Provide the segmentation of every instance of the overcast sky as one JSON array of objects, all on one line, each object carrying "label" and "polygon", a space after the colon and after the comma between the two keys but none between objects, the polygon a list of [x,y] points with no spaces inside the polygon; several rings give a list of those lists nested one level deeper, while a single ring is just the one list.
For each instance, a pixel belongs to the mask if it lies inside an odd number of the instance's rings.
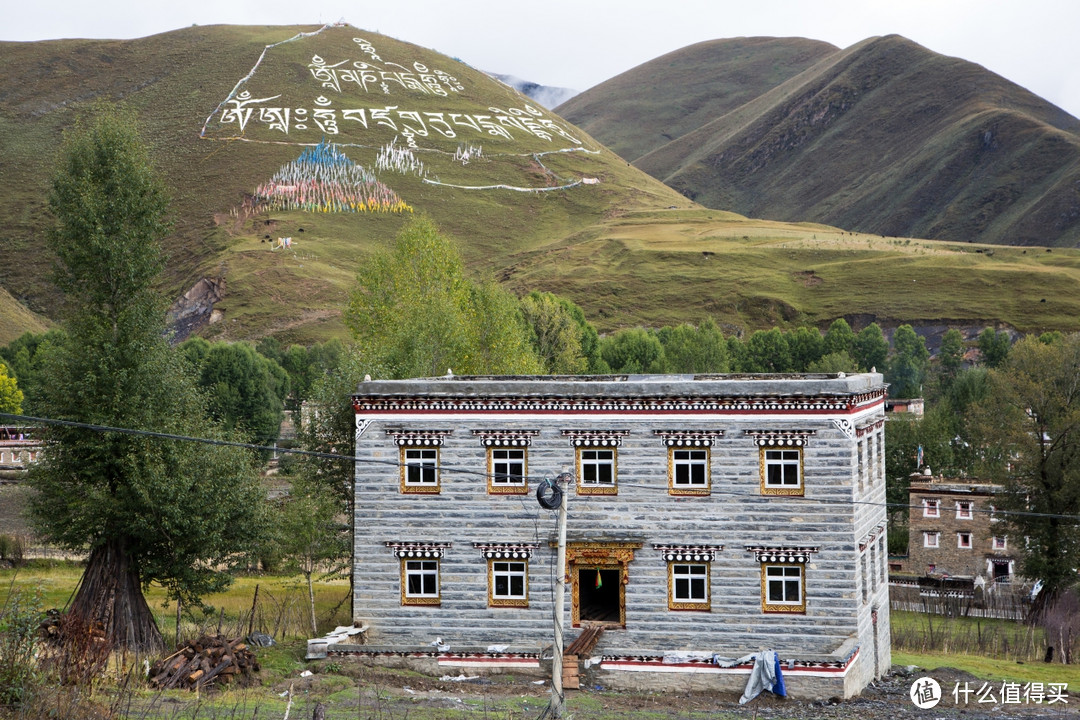
[{"label": "overcast sky", "polygon": [[807,37],[846,47],[870,36],[898,33],[937,52],[977,62],[1080,117],[1080,0],[726,0],[538,0],[530,3],[519,0],[382,0],[179,0],[175,2],[111,0],[3,0],[0,40],[24,41],[63,38],[137,38],[196,24],[321,24],[343,20],[359,28],[385,34],[457,57],[479,69],[513,75],[543,84],[583,90],[664,53],[704,40],[742,36]]}]

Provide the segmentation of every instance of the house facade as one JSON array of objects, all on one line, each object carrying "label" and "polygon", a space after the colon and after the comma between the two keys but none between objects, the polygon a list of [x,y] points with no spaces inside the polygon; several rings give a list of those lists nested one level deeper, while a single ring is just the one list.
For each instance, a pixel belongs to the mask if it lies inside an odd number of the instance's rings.
[{"label": "house facade", "polygon": [[852,375],[728,376],[466,377],[362,382],[353,398],[356,415],[354,619],[367,628],[363,643],[332,645],[329,652],[352,652],[434,668],[459,667],[541,671],[551,655],[557,512],[542,508],[535,494],[560,475],[568,475],[566,644],[587,628],[603,629],[582,657],[583,669],[606,687],[694,687],[741,690],[751,669],[742,656],[769,648],[779,653],[789,694],[808,697],[852,696],[890,667],[883,426],[885,387],[878,373]]},{"label": "house facade", "polygon": [[1010,583],[1015,576],[1017,556],[1012,541],[1002,529],[1000,521],[993,517],[994,497],[999,489],[997,485],[978,480],[927,475],[912,475],[909,488],[909,534],[907,571],[920,574],[971,578],[981,583]]}]

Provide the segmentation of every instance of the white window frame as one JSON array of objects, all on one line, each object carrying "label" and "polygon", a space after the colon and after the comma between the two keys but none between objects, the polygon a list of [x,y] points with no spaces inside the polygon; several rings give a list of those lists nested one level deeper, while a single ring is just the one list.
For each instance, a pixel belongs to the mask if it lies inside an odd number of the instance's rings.
[{"label": "white window frame", "polygon": [[[706,562],[671,561],[669,565],[669,609],[678,610],[709,610],[711,606],[711,564]],[[701,592],[694,592],[697,588]]]},{"label": "white window frame", "polygon": [[497,447],[488,447],[489,465],[488,491],[494,494],[522,494],[527,493],[527,468],[528,454],[526,448],[518,447]]},{"label": "white window frame", "polygon": [[940,531],[923,531],[924,547],[927,548],[940,548]]},{"label": "white window frame", "polygon": [[[774,564],[762,563],[762,597],[763,611],[767,612],[792,613],[805,613],[806,607],[805,576],[805,565],[801,563],[792,563]],[[789,591],[794,588],[797,594],[796,598],[789,597]],[[781,590],[779,595],[773,593],[777,589]]]},{"label": "white window frame", "polygon": [[[804,495],[803,468],[803,448],[776,448],[762,447],[760,459],[761,469],[761,488],[763,494],[794,495]],[[790,478],[789,472],[794,471],[794,483],[787,482]]]},{"label": "white window frame", "polygon": [[[402,605],[437,605],[441,603],[440,584],[440,560],[427,558],[402,558],[401,563],[402,588],[401,593]],[[418,580],[420,588],[414,589],[414,579]]]},{"label": "white window frame", "polygon": [[923,517],[930,518],[935,518],[940,517],[940,500],[936,499],[928,499],[924,498],[922,502],[923,504]]},{"label": "white window frame", "polygon": [[1007,550],[1007,536],[992,536],[992,550]]},{"label": "white window frame", "polygon": [[[581,495],[596,494],[617,494],[617,452],[615,447],[581,447],[577,449],[578,479],[577,494]],[[598,481],[604,468],[611,478],[609,482]],[[587,479],[587,475],[592,475],[592,480]]]},{"label": "white window frame", "polygon": [[[488,560],[489,566],[489,606],[497,607],[501,606],[520,607],[528,607],[528,560],[509,560],[492,558]],[[500,592],[500,579],[505,580],[505,592]],[[514,591],[515,580],[519,581],[519,592]]]},{"label": "white window frame", "polygon": [[[709,494],[711,490],[711,453],[710,448],[694,448],[672,447],[669,450],[669,466],[670,472],[669,493],[675,495],[700,495]],[[685,476],[680,479],[680,474]]]},{"label": "white window frame", "polygon": [[973,515],[974,503],[971,501],[956,501],[956,519],[967,520],[973,519]]},{"label": "white window frame", "polygon": [[[439,448],[426,446],[421,447],[411,446],[402,446],[401,451],[401,492],[406,493],[438,493],[440,489],[439,456]],[[419,476],[419,480],[413,479]]]},{"label": "white window frame", "polygon": [[973,544],[972,541],[972,533],[969,531],[959,531],[957,534],[957,547],[960,549],[971,549]]}]

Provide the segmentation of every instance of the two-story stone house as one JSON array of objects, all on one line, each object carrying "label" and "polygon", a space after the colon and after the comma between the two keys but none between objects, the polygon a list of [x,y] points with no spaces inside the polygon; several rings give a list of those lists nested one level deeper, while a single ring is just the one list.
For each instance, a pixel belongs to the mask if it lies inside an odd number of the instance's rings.
[{"label": "two-story stone house", "polygon": [[557,513],[541,508],[534,495],[545,479],[569,473],[565,626],[569,644],[580,628],[604,628],[584,663],[605,687],[706,687],[741,690],[751,667],[733,660],[766,648],[778,651],[789,693],[806,697],[851,696],[890,668],[883,429],[884,384],[879,373],[853,375],[727,376],[461,377],[362,382],[353,399],[356,415],[354,614],[368,628],[364,644],[331,646],[330,652],[354,652],[434,667],[538,668],[551,652]]}]

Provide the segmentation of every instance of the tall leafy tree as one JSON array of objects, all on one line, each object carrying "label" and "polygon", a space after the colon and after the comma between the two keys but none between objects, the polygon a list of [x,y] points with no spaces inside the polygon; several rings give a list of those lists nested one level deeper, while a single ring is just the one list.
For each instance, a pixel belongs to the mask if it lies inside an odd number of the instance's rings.
[{"label": "tall leafy tree", "polygon": [[769,330],[758,330],[753,333],[745,345],[746,357],[744,371],[756,373],[781,373],[791,371],[792,367],[791,355],[788,342],[788,336],[775,327]]},{"label": "tall leafy tree", "polygon": [[875,322],[864,328],[856,335],[852,350],[852,357],[865,372],[875,369],[879,372],[884,372],[886,368],[886,361],[889,350],[889,343],[879,325]]},{"label": "tall leafy tree", "polygon": [[987,367],[994,368],[999,367],[1007,358],[1011,345],[1010,335],[1004,331],[999,331],[988,327],[981,332],[976,340],[981,353],[983,362]]},{"label": "tall leafy tree", "polygon": [[601,339],[601,356],[614,373],[659,373],[664,371],[665,361],[663,347],[656,335],[642,328],[627,328]]},{"label": "tall leafy tree", "polygon": [[842,352],[847,352],[850,356],[855,340],[855,335],[850,326],[844,318],[837,318],[830,326],[824,336],[824,354],[828,354]]},{"label": "tall leafy tree", "polygon": [[23,392],[19,389],[16,379],[8,375],[8,370],[6,365],[0,361],[0,412],[20,414],[22,411]]},{"label": "tall leafy tree", "polygon": [[263,356],[248,343],[208,343],[200,337],[186,340],[179,348],[191,363],[199,384],[206,391],[211,415],[227,429],[240,429],[252,442],[262,445],[271,445],[278,437],[283,416],[283,401],[289,392],[289,376],[278,363]]},{"label": "tall leafy tree", "polygon": [[911,326],[905,324],[896,329],[893,339],[893,355],[889,362],[889,366],[886,378],[891,384],[889,392],[892,397],[901,398],[917,398],[921,393],[928,366],[929,352],[925,344],[925,339],[918,335]]},{"label": "tall leafy tree", "polygon": [[1037,608],[1050,607],[1061,592],[1077,584],[1080,565],[1080,528],[1076,517],[1080,516],[1080,334],[1071,334],[1058,343],[1044,344],[1032,336],[1015,344],[1000,368],[989,372],[990,389],[978,407],[977,419],[982,439],[983,471],[1005,485],[998,502],[1003,509],[1017,512],[1003,516],[1012,537],[1025,540],[1017,543],[1021,559],[1021,573],[1028,578],[1038,578],[1044,583]]},{"label": "tall leafy tree", "polygon": [[588,370],[588,361],[583,350],[581,329],[568,308],[552,293],[534,291],[521,300],[521,309],[526,322],[532,330],[532,346],[543,367],[544,372],[551,374],[581,374]]},{"label": "tall leafy tree", "polygon": [[[42,376],[39,412],[48,417],[83,423],[183,435],[223,436],[207,418],[202,399],[181,358],[165,342],[165,302],[155,288],[162,265],[160,242],[166,231],[166,194],[136,133],[130,115],[102,105],[66,136],[53,183],[49,204],[56,221],[48,240],[56,258],[55,282],[63,292],[66,335],[48,355]],[[162,638],[141,591],[150,582],[162,583],[174,598],[190,603],[225,586],[230,578],[220,570],[230,557],[250,546],[261,528],[261,491],[250,454],[232,448],[119,432],[100,432],[81,427],[49,426],[41,461],[32,466],[27,481],[36,491],[30,507],[37,530],[49,543],[89,552],[87,566],[68,610],[86,621],[104,624],[108,638],[117,646],[153,650],[160,648]]]},{"label": "tall leafy tree", "polygon": [[944,333],[939,353],[939,364],[942,375],[948,385],[957,375],[963,365],[964,345],[963,337],[958,329],[951,328]]},{"label": "tall leafy tree", "polygon": [[788,342],[791,358],[791,366],[794,371],[806,371],[815,363],[822,359],[824,352],[824,344],[822,335],[816,328],[803,326],[788,334]]},{"label": "tall leafy tree", "polygon": [[395,378],[440,376],[450,370],[457,374],[518,374],[539,372],[540,365],[529,342],[529,331],[515,299],[492,283],[480,284],[467,278],[460,254],[451,241],[441,234],[429,218],[418,216],[411,219],[398,236],[392,251],[377,253],[360,271],[344,317],[368,363]]},{"label": "tall leafy tree", "polygon": [[696,327],[686,324],[661,328],[657,333],[657,337],[663,346],[667,372],[682,373],[713,373],[726,372],[728,368],[727,344],[720,329],[713,320],[708,319]]}]

